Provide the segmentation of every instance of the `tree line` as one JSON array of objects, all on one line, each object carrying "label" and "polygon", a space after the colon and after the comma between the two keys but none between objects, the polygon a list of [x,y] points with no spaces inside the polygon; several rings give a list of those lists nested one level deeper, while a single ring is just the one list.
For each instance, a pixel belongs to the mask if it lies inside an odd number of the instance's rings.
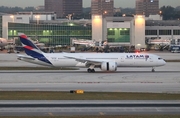
[{"label": "tree line", "polygon": [[163,20],[180,20],[180,6],[179,6],[175,8],[171,6],[164,6],[160,8],[161,13],[159,13],[163,16]]},{"label": "tree line", "polygon": [[12,14],[17,12],[28,11],[35,11],[37,10],[33,7],[27,7],[23,8],[19,7],[10,7],[4,6],[0,6],[0,12],[3,13],[7,13]]}]

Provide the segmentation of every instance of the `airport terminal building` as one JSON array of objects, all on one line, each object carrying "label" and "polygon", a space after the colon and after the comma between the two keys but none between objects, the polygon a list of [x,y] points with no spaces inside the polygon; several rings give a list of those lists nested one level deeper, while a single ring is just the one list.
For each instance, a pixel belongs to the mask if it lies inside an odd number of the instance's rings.
[{"label": "airport terminal building", "polygon": [[91,26],[87,24],[86,26],[83,25],[89,22],[85,21],[82,21],[83,23],[80,21],[75,21],[71,22],[68,20],[55,20],[56,18],[56,14],[52,12],[45,12],[43,13],[19,13],[16,15],[4,15],[0,17],[2,20],[2,25],[0,29],[2,29],[2,37],[9,39],[14,38],[18,38],[18,33],[25,33],[25,34],[33,39],[37,39],[41,42],[44,42],[50,46],[53,45],[69,45],[70,43],[70,38],[74,37],[82,39],[91,39]]},{"label": "airport terminal building", "polygon": [[4,14],[0,14],[0,36],[7,39],[18,38],[18,33],[25,33],[29,37],[33,39],[37,39],[41,42],[43,42],[49,46],[62,45],[70,45],[71,41],[71,38],[81,39],[85,39],[97,41],[97,42],[108,41],[109,44],[114,45],[133,45],[137,48],[146,48],[146,40],[149,39],[180,39],[180,20],[174,21],[164,21],[159,18],[146,18],[142,15],[137,15],[133,17],[105,17],[98,15],[92,15],[92,19],[90,20],[83,19],[79,20],[63,19],[56,19],[56,14],[52,12],[21,12],[14,15]]}]

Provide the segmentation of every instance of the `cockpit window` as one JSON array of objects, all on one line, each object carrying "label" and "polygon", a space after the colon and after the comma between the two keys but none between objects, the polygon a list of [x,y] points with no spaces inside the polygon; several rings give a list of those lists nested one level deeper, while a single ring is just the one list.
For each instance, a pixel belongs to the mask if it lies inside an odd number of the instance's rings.
[{"label": "cockpit window", "polygon": [[158,58],[158,60],[164,60],[162,58]]}]

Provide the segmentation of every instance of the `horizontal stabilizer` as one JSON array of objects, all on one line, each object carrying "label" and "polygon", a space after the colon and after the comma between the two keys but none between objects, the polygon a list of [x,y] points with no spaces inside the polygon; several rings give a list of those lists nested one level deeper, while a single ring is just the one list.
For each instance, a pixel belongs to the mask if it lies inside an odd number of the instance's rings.
[{"label": "horizontal stabilizer", "polygon": [[19,60],[23,59],[21,58],[26,59],[34,60],[36,59],[30,56],[22,55],[17,55]]}]

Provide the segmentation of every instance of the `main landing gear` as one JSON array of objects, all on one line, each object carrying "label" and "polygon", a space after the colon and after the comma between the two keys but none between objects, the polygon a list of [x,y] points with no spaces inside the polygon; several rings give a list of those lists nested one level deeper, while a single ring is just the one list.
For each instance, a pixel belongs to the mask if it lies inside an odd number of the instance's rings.
[{"label": "main landing gear", "polygon": [[92,66],[91,64],[87,70],[88,73],[94,73],[95,72],[94,67],[95,69],[95,65],[92,64]]},{"label": "main landing gear", "polygon": [[93,69],[88,68],[87,71],[89,73],[94,73],[96,71]]},{"label": "main landing gear", "polygon": [[155,72],[155,68],[153,66],[152,71],[153,72]]}]

